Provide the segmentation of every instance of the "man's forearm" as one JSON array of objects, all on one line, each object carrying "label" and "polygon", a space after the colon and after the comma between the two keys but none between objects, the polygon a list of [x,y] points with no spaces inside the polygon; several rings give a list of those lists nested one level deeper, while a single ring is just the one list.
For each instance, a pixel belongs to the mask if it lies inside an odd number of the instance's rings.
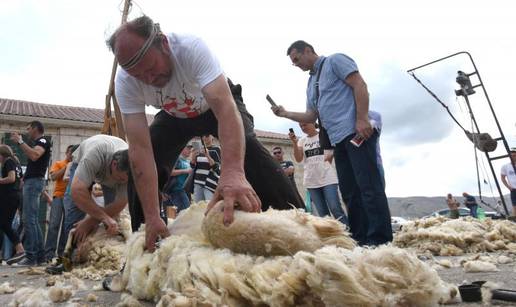
[{"label": "man's forearm", "polygon": [[287,111],[285,116],[284,117],[292,120],[297,122],[306,123],[312,123],[316,121],[317,117],[317,116],[316,112],[312,111],[302,112],[297,112]]},{"label": "man's forearm", "polygon": [[20,143],[19,147],[31,161],[35,161],[40,157],[38,154],[38,152],[25,143],[21,144]]},{"label": "man's forearm", "polygon": [[109,204],[103,208],[102,208],[105,212],[107,214],[111,217],[113,218],[117,216],[126,206],[128,201],[127,202],[127,198],[119,199],[117,197],[113,203]]},{"label": "man's forearm", "polygon": [[153,156],[152,148],[147,148],[133,144],[136,146],[130,146],[129,153],[131,163],[131,167],[134,184],[143,209],[144,216],[146,221],[160,217],[159,210],[158,188],[158,183],[156,167]]},{"label": "man's forearm", "polygon": [[510,185],[508,183],[506,179],[506,176],[502,176],[501,179],[503,184],[510,190],[512,189]]},{"label": "man's forearm", "polygon": [[359,120],[359,119],[364,120],[368,120],[369,102],[369,95],[367,89],[367,87],[365,83],[364,83],[353,89],[353,90],[356,106],[356,119]]},{"label": "man's forearm", "polygon": [[230,172],[239,172],[244,173],[244,166],[245,144],[244,131],[241,117],[235,107],[232,111],[233,115],[229,118],[219,121],[219,134],[221,145],[221,149],[223,172],[229,171]]},{"label": "man's forearm", "polygon": [[51,172],[50,175],[51,179],[55,181],[56,180],[62,178],[66,169],[66,166],[54,172]]},{"label": "man's forearm", "polygon": [[85,188],[80,189],[72,189],[72,197],[78,208],[93,218],[99,221],[103,220],[107,216],[103,209],[97,205],[92,198],[89,190]]}]

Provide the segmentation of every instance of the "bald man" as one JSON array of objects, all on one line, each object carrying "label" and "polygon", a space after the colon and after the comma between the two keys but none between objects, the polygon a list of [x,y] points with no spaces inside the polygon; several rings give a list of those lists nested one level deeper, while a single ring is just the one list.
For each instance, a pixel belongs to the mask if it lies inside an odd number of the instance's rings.
[{"label": "bald man", "polygon": [[[253,119],[243,104],[240,85],[233,85],[224,75],[220,64],[204,42],[197,37],[162,33],[158,25],[145,15],[121,26],[106,42],[115,55],[120,66],[115,83],[115,89],[124,121],[128,142],[132,173],[128,186],[129,200],[133,230],[137,229],[141,223],[145,221],[146,233],[146,248],[153,250],[156,239],[169,235],[165,223],[160,217],[158,190],[164,186],[174,162],[191,137],[210,134],[219,138],[222,152],[221,173],[217,189],[208,206],[209,211],[218,200],[225,199],[224,222],[227,226],[232,222],[234,209],[257,212],[270,206],[280,209],[303,206],[303,202],[298,193],[290,185],[279,164],[272,159],[265,148],[259,143],[254,132]],[[145,114],[145,105],[151,105],[161,110],[155,117],[149,129]]]}]

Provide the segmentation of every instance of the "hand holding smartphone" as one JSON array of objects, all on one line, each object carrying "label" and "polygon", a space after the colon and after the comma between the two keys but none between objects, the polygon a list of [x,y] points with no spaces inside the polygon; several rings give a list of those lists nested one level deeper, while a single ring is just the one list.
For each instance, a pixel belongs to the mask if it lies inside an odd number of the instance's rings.
[{"label": "hand holding smartphone", "polygon": [[356,147],[360,147],[364,141],[365,139],[361,136],[357,134],[356,134],[354,138],[350,140],[350,143],[354,145]]}]

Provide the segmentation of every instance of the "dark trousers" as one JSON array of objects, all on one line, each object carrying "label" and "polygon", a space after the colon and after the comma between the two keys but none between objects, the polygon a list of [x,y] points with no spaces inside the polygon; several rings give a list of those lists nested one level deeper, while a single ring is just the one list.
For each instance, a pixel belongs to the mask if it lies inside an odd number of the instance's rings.
[{"label": "dark trousers", "polygon": [[14,231],[12,227],[12,223],[16,213],[20,201],[20,197],[18,192],[9,192],[5,195],[1,195],[0,222],[0,230],[5,234],[13,244],[13,245],[17,245],[20,241],[18,234]]},{"label": "dark trousers", "polygon": [[381,175],[377,167],[376,152],[378,133],[374,132],[372,136],[359,147],[355,147],[350,141],[354,136],[354,134],[347,137],[335,146],[334,155],[339,182],[340,190],[344,201],[348,208],[348,215],[351,233],[353,238],[361,245],[378,245],[392,241],[392,231],[390,213],[385,192],[383,186]]},{"label": "dark trousers", "polygon": [[[246,178],[255,190],[262,203],[262,211],[271,207],[277,209],[291,209],[292,207],[303,208],[304,204],[298,192],[293,188],[288,179],[284,174],[281,166],[270,154],[266,148],[258,141],[254,131],[253,118],[247,111],[242,99],[240,85],[235,86],[230,83],[232,94],[242,118],[245,132],[245,142],[246,148],[244,165]],[[158,176],[158,187],[161,191],[169,177],[170,172],[182,150],[191,138],[208,134],[218,137],[218,122],[213,112],[210,110],[197,117],[186,119],[176,118],[163,111],[157,113],[150,127],[150,134]],[[140,201],[135,188],[133,180],[130,175],[128,186],[128,198],[133,232],[137,230],[144,221],[144,217]],[[160,211],[163,218],[166,211],[161,206]],[[225,165],[221,165],[222,173]]]}]

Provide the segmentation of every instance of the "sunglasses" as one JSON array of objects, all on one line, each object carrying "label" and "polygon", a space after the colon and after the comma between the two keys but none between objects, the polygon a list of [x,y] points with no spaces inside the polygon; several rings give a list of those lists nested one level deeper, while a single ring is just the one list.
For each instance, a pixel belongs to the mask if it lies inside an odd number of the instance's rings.
[{"label": "sunglasses", "polygon": [[274,154],[274,155],[283,153],[281,151],[277,151],[272,153]]}]

